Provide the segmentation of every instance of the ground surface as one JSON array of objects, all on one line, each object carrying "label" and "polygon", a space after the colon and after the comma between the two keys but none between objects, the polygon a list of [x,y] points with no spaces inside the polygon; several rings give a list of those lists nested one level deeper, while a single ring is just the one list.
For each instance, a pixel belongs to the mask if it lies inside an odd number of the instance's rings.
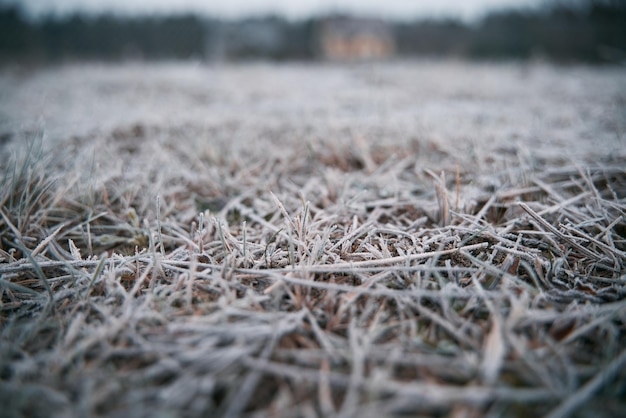
[{"label": "ground surface", "polygon": [[0,416],[374,416],[619,416],[626,396],[626,73],[622,68],[555,67],[544,64],[471,64],[456,62],[410,62],[379,65],[270,65],[132,64],[121,66],[77,65],[28,71],[8,67],[0,71],[1,208],[0,229]]}]

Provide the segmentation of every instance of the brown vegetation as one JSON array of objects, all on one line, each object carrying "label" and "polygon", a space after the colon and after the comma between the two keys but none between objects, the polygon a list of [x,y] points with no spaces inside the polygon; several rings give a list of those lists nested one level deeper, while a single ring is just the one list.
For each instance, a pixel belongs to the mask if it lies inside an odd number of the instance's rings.
[{"label": "brown vegetation", "polygon": [[533,151],[521,140],[498,148],[482,142],[471,155],[448,138],[376,141],[367,136],[323,137],[264,131],[251,141],[244,131],[212,130],[202,126],[163,127],[139,125],[66,141],[62,152],[53,152],[37,141],[2,164],[0,239],[0,402],[6,416],[403,416],[615,416],[626,407],[626,300],[626,160],[623,151],[578,158],[564,156],[560,146],[546,143]]}]

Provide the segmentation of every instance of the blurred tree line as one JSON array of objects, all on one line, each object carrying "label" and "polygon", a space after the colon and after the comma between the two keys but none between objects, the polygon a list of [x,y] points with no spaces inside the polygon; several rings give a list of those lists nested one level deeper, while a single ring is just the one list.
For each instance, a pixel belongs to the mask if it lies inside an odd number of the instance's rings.
[{"label": "blurred tree line", "polygon": [[622,0],[554,0],[545,3],[542,9],[530,11],[511,10],[495,12],[488,15],[475,26],[470,26],[454,21],[440,21],[420,22],[396,25],[396,37],[400,54],[405,55],[432,55],[437,56],[454,55],[475,58],[509,58],[526,59],[536,57],[545,57],[559,62],[578,61],[597,63],[606,62],[626,62],[626,1]]},{"label": "blurred tree line", "polygon": [[[70,60],[171,59],[236,59],[259,58],[280,60],[293,59],[303,60],[319,58],[317,31],[322,18],[293,22],[277,17],[255,18],[236,21],[223,21],[196,16],[144,17],[85,16],[77,15],[61,18],[27,19],[18,7],[0,8],[0,62],[23,61],[39,63]],[[626,61],[626,0],[549,0],[541,9],[529,11],[507,10],[492,13],[473,25],[454,20],[421,20],[391,23],[398,56],[452,56],[470,58],[503,58],[522,59],[541,57],[563,62],[579,61],[597,63]]]},{"label": "blurred tree line", "polygon": [[43,61],[73,59],[102,59],[106,60],[135,57],[151,59],[174,58],[182,59],[201,54],[205,35],[205,23],[196,16],[182,16],[166,18],[146,18],[126,19],[109,16],[92,17],[75,15],[60,19],[49,18],[39,21],[31,21],[24,18],[20,10],[13,7],[0,11],[0,57]]}]

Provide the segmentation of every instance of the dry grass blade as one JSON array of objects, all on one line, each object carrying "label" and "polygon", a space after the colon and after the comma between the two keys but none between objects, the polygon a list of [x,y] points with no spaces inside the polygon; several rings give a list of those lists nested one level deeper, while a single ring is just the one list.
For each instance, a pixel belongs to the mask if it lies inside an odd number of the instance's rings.
[{"label": "dry grass blade", "polygon": [[35,257],[37,255],[49,244],[54,240],[61,231],[61,230],[67,226],[67,224],[63,224],[61,225],[60,225],[51,233],[39,244],[37,246],[31,253],[31,256]]},{"label": "dry grass blade", "polygon": [[527,205],[521,201],[519,205],[534,219],[542,226],[547,230],[555,235],[562,240],[574,247],[580,251],[584,254],[592,258],[601,261],[602,257],[595,253],[589,250],[574,240],[573,237],[567,236],[551,225],[540,216]]},{"label": "dry grass blade", "polygon": [[84,297],[86,298],[88,297],[93,286],[96,281],[100,276],[107,261],[107,257],[103,256],[98,263],[87,286],[87,288]]},{"label": "dry grass blade", "polygon": [[19,242],[15,242],[14,245],[21,250],[31,264],[33,270],[37,276],[40,282],[46,291],[48,295],[50,303],[54,299],[54,295],[51,287],[48,280],[41,267],[37,260],[33,257],[31,251],[29,251],[23,243]]},{"label": "dry grass blade", "polygon": [[26,287],[0,278],[0,284],[1,286],[12,290],[18,292],[30,294],[35,296],[39,296],[41,294],[40,293],[36,291]]}]

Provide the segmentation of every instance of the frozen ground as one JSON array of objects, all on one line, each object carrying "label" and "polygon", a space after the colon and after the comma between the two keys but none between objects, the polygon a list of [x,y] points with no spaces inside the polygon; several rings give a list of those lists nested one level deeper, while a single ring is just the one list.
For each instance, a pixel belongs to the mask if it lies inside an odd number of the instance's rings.
[{"label": "frozen ground", "polygon": [[73,65],[29,71],[7,68],[0,70],[0,142],[0,416],[118,417],[282,416],[286,417],[489,416],[613,417],[626,410],[626,73],[623,68],[557,67],[544,64],[481,64],[417,61],[358,65],[185,64]]},{"label": "frozen ground", "polygon": [[67,66],[35,72],[4,70],[0,78],[0,131],[4,138],[15,133],[44,131],[50,139],[65,139],[75,136],[103,134],[137,125],[165,129],[191,127],[202,129],[220,129],[250,141],[264,134],[265,130],[280,131],[295,138],[323,138],[340,140],[352,136],[363,136],[367,141],[401,143],[415,139],[435,141],[442,146],[465,150],[469,147],[507,148],[519,143],[534,151],[583,156],[604,156],[623,149],[626,114],[626,77],[622,68],[555,67],[537,64],[469,64],[461,62],[417,62],[395,64],[342,66],[322,65],[221,65],[179,64],[110,66],[106,65]]}]

